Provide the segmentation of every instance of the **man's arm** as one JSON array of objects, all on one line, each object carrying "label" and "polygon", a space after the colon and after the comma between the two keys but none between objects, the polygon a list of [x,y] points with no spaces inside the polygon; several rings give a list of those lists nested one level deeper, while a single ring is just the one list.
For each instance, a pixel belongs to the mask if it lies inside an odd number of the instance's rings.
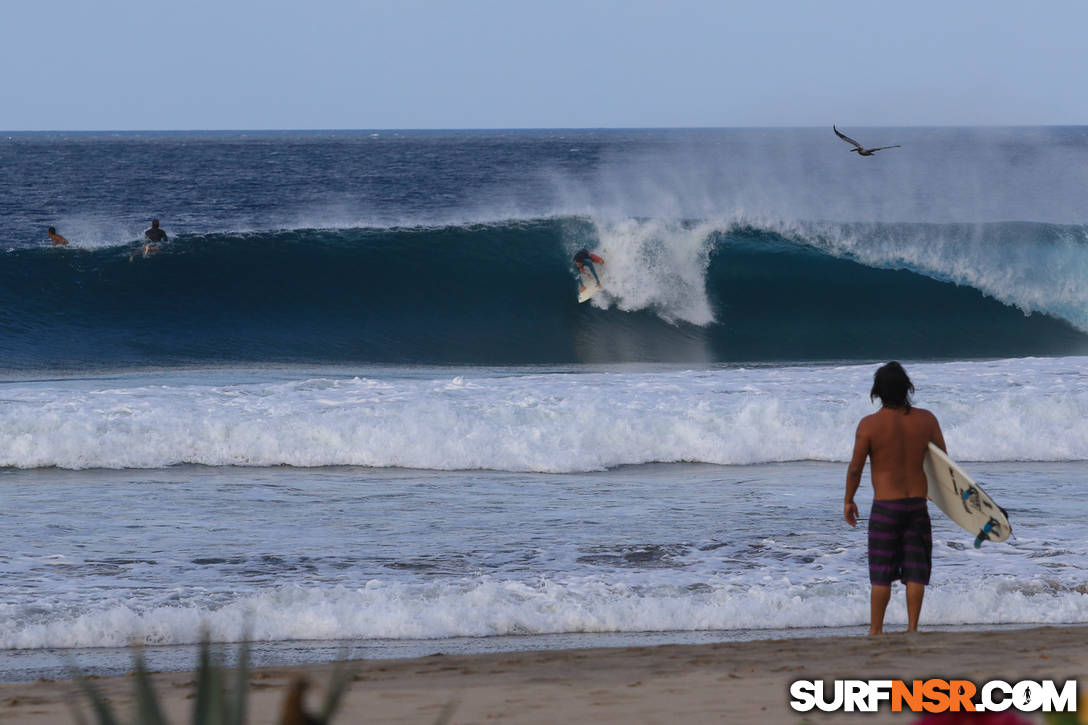
[{"label": "man's arm", "polygon": [[846,488],[844,502],[844,518],[849,525],[853,526],[857,525],[858,510],[854,498],[861,481],[866,459],[870,450],[870,439],[864,419],[858,426],[855,436],[855,443],[852,458],[848,467],[846,479]]},{"label": "man's arm", "polygon": [[938,446],[941,450],[947,454],[947,449],[939,423],[936,416],[932,416],[932,422],[931,441]]}]

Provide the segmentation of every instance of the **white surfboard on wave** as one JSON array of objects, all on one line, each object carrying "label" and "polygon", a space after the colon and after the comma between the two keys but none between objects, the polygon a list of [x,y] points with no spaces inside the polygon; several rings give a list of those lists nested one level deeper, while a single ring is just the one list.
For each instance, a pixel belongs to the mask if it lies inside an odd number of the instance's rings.
[{"label": "white surfboard on wave", "polygon": [[595,295],[601,288],[590,269],[583,269],[579,275],[580,284],[578,298],[579,303],[585,302]]},{"label": "white surfboard on wave", "polygon": [[970,476],[934,444],[930,443],[924,462],[924,470],[928,483],[928,497],[951,519],[976,537],[974,544],[977,549],[983,541],[1005,541],[1011,533],[1011,527],[1006,512],[994,502]]}]

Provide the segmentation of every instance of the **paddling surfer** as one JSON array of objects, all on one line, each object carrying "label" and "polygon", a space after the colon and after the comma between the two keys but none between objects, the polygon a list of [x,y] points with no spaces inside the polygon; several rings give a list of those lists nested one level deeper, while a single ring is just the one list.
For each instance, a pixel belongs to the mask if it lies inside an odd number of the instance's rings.
[{"label": "paddling surfer", "polygon": [[152,252],[158,250],[158,247],[152,245],[168,241],[168,237],[165,231],[160,228],[160,223],[158,219],[153,219],[150,228],[144,232],[144,238],[147,243],[144,250],[144,255],[147,256]]},{"label": "paddling surfer", "polygon": [[881,398],[881,410],[862,419],[857,428],[853,454],[847,473],[843,516],[849,525],[857,526],[858,508],[854,499],[868,457],[874,494],[868,533],[868,555],[871,590],[871,612],[870,635],[883,634],[883,620],[891,594],[891,583],[898,578],[905,583],[909,631],[916,631],[926,587],[930,578],[932,551],[931,528],[926,501],[928,483],[922,466],[930,441],[945,451],[945,444],[937,418],[929,411],[911,406],[910,398],[915,388],[899,362],[889,362],[876,371],[869,398]]},{"label": "paddling surfer", "polygon": [[52,246],[65,246],[69,244],[69,241],[61,235],[57,233],[55,227],[50,226],[48,229],[48,234],[50,241],[51,239]]}]

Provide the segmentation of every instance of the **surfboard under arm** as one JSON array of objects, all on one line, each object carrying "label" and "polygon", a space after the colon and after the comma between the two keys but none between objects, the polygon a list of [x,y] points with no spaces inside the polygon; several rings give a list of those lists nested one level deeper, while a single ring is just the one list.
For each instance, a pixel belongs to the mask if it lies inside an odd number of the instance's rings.
[{"label": "surfboard under arm", "polygon": [[1006,512],[961,468],[934,444],[930,442],[924,463],[924,469],[928,485],[928,497],[950,518],[975,537],[974,546],[979,548],[983,541],[1005,541],[1011,533],[1011,527]]}]

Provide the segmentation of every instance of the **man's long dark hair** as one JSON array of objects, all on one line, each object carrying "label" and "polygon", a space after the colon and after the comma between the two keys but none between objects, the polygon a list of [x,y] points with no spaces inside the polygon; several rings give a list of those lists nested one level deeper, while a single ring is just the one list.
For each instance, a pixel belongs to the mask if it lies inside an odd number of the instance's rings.
[{"label": "man's long dark hair", "polygon": [[910,397],[914,391],[914,387],[902,365],[895,361],[891,361],[879,368],[874,375],[874,380],[870,395],[870,399],[880,398],[884,408],[905,408],[908,413],[912,407]]}]

